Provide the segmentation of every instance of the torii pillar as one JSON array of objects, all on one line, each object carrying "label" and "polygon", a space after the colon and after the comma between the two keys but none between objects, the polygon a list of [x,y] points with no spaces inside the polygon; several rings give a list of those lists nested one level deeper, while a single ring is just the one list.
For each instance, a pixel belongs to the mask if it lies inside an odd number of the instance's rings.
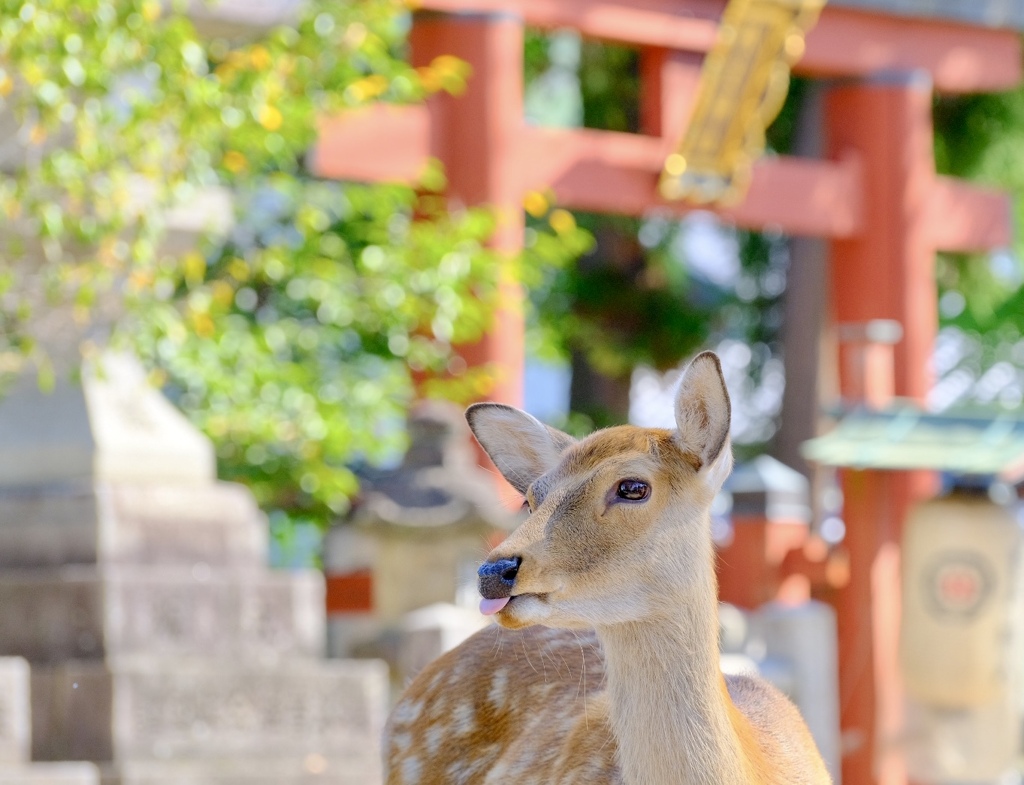
[{"label": "torii pillar", "polygon": [[[923,403],[931,384],[931,358],[938,322],[934,265],[937,250],[977,250],[958,225],[965,217],[950,198],[961,186],[957,181],[936,176],[934,164],[931,79],[926,71],[893,72],[832,88],[826,99],[826,136],[830,156],[857,155],[863,167],[864,186],[863,225],[854,237],[831,240],[832,310],[836,323],[861,323],[876,319],[893,319],[903,326],[903,338],[895,347],[894,394]],[[910,504],[935,493],[932,474],[849,470],[843,474],[845,537],[851,563],[857,566],[838,598],[839,644],[843,662],[840,687],[841,723],[849,748],[844,757],[843,782],[855,784],[904,785],[908,779],[900,743],[904,729],[903,692],[898,653],[900,613],[900,550],[903,522]],[[862,393],[846,362],[840,364],[840,391],[845,401],[855,400]],[[1006,222],[1006,203],[993,202],[991,220]]]},{"label": "torii pillar", "polygon": [[[452,55],[468,63],[472,70],[465,92],[457,97],[446,94],[435,95],[427,101],[429,117],[429,154],[442,162],[449,183],[445,194],[453,205],[490,207],[496,215],[497,226],[489,245],[509,259],[522,250],[524,225],[518,151],[522,129],[524,30],[521,18],[512,13],[494,12],[443,14],[426,11],[417,13],[410,37],[412,66],[425,66],[439,55]],[[516,406],[523,406],[524,346],[524,294],[507,261],[498,272],[498,302],[493,325],[476,344],[459,348],[469,367],[490,365],[497,374],[488,398]]]}]

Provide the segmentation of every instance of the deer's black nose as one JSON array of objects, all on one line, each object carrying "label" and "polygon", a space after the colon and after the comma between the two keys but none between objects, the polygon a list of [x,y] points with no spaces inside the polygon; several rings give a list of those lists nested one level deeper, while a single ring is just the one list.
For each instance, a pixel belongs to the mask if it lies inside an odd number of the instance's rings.
[{"label": "deer's black nose", "polygon": [[517,556],[482,564],[478,571],[478,582],[480,595],[486,599],[498,599],[510,596],[523,558]]}]

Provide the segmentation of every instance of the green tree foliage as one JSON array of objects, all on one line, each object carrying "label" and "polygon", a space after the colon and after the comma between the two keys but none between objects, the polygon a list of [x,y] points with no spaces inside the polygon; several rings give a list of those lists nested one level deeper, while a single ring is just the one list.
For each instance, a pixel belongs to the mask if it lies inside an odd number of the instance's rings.
[{"label": "green tree foliage", "polygon": [[563,357],[575,350],[582,351],[596,371],[611,378],[628,378],[634,368],[641,363],[664,371],[673,367],[707,337],[709,326],[709,305],[700,302],[685,270],[670,250],[679,227],[666,225],[651,248],[639,241],[639,219],[581,214],[579,221],[596,239],[596,245],[574,266],[551,266],[541,284],[532,290],[538,303],[539,331],[546,338],[541,350]]},{"label": "green tree foliage", "polygon": [[[479,337],[492,307],[498,262],[485,243],[494,223],[486,209],[447,214],[439,196],[444,174],[427,170],[418,189],[316,182],[303,171],[303,157],[316,138],[318,117],[377,101],[411,102],[439,90],[459,93],[469,75],[466,65],[445,55],[416,70],[401,58],[409,14],[392,0],[305,3],[289,23],[239,40],[202,34],[182,9],[156,0],[0,0],[0,107],[16,121],[22,164],[0,177],[0,210],[7,218],[4,235],[18,234],[0,256],[3,326],[0,353],[6,371],[17,371],[26,358],[44,370],[48,358],[33,336],[33,313],[69,301],[83,323],[111,296],[123,305],[115,340],[135,349],[179,406],[216,442],[222,476],[247,481],[265,506],[324,521],[344,510],[355,487],[352,462],[382,460],[401,446],[403,416],[413,393],[412,374],[434,379],[430,386],[455,399],[479,395],[488,383],[489,368],[468,373],[452,345]],[[213,185],[232,189],[238,214],[236,228],[197,250],[175,253],[163,238],[168,210],[191,202]],[[579,230],[542,220],[534,228],[529,251],[514,267],[526,279],[541,265],[563,264],[585,238]]]},{"label": "green tree foliage", "polygon": [[[977,181],[1005,189],[1012,194],[1015,225],[1020,226],[1024,220],[1024,87],[996,94],[940,97],[936,100],[934,111],[936,135],[936,165],[939,172]],[[943,297],[942,315],[945,322],[979,335],[988,335],[988,341],[1014,340],[1024,333],[1024,264],[1024,240],[1018,231],[1015,247],[992,258],[969,255],[942,255],[939,265],[939,282]]]},{"label": "green tree foliage", "polygon": [[160,374],[170,395],[218,445],[222,476],[248,483],[264,506],[323,520],[345,509],[357,486],[350,467],[353,461],[377,462],[394,455],[402,445],[404,415],[413,394],[410,372],[455,371],[442,393],[459,400],[480,395],[489,383],[486,369],[467,373],[451,351],[452,343],[477,338],[488,321],[496,260],[484,244],[493,224],[483,211],[452,217],[443,212],[411,218],[417,200],[409,188],[307,183],[279,174],[265,179],[244,198],[241,223],[227,242],[182,267],[171,264],[159,272],[154,289],[168,293],[165,300],[145,296],[146,311],[135,310],[127,322],[136,349]]},{"label": "green tree foliage", "polygon": [[[446,62],[423,78],[393,55],[402,31],[390,3],[332,4],[329,11],[311,5],[295,26],[280,27],[258,42],[238,47],[223,39],[202,39],[187,15],[167,11],[159,0],[3,1],[0,5],[0,93],[3,109],[17,125],[12,141],[20,147],[20,166],[0,180],[0,207],[10,229],[41,245],[43,262],[40,279],[46,294],[70,296],[82,307],[90,307],[100,289],[117,284],[126,271],[142,272],[160,262],[159,239],[164,208],[193,200],[196,189],[271,169],[293,172],[315,136],[315,113],[378,98],[409,100],[424,94],[426,81],[438,86],[460,75]],[[4,305],[8,321],[4,334],[15,349],[32,351],[23,330],[31,297]]]}]

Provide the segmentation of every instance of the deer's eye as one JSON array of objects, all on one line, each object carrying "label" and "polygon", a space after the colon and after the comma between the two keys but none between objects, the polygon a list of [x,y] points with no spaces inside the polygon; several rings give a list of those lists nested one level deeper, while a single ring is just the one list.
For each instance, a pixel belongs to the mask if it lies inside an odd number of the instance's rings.
[{"label": "deer's eye", "polygon": [[616,492],[616,496],[620,499],[631,501],[640,501],[646,499],[650,493],[650,486],[645,482],[638,480],[627,479],[619,482]]}]

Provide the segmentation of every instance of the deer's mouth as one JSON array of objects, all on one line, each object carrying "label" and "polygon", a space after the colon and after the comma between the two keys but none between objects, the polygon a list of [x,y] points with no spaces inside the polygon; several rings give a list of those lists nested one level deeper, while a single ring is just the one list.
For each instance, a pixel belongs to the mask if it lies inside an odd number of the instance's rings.
[{"label": "deer's mouth", "polygon": [[549,592],[532,592],[530,593],[525,593],[514,595],[510,598],[510,601],[515,601],[517,600],[521,602],[526,598],[534,598],[540,600],[538,601],[546,602],[549,595]]},{"label": "deer's mouth", "polygon": [[523,593],[505,598],[495,599],[482,599],[480,605],[480,610],[483,615],[493,615],[501,612],[511,607],[520,606],[530,598],[533,598],[541,602],[546,602],[548,598],[549,593],[546,592],[542,593]]},{"label": "deer's mouth", "polygon": [[505,606],[501,615],[503,619],[515,618],[520,622],[547,616],[549,610],[548,605],[549,593],[544,592],[514,594]]},{"label": "deer's mouth", "polygon": [[512,596],[501,612],[494,616],[500,625],[509,629],[518,629],[532,625],[542,623],[550,616],[551,607],[548,601],[549,593],[541,593],[524,593]]}]

